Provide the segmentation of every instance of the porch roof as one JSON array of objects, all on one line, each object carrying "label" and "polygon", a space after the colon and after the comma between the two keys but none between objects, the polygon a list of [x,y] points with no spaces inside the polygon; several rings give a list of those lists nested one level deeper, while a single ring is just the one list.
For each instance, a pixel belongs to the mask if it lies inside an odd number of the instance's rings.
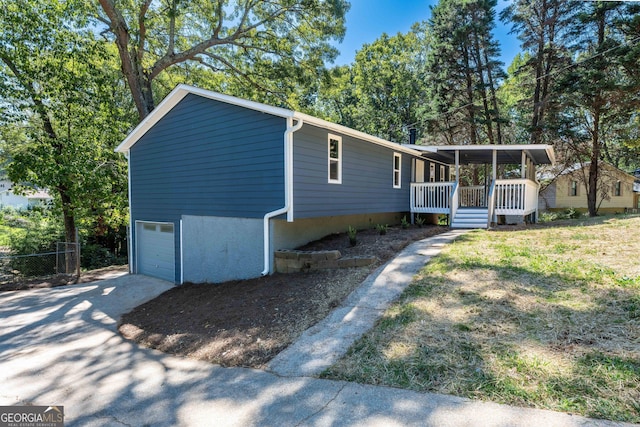
[{"label": "porch roof", "polygon": [[455,152],[459,151],[459,164],[463,165],[468,164],[491,164],[493,157],[493,151],[496,151],[498,164],[520,164],[522,160],[522,153],[524,153],[536,164],[553,164],[555,161],[555,155],[552,145],[534,144],[510,145],[453,145],[437,146],[417,145],[403,144],[421,152],[423,152],[425,156],[444,163],[455,164]]}]

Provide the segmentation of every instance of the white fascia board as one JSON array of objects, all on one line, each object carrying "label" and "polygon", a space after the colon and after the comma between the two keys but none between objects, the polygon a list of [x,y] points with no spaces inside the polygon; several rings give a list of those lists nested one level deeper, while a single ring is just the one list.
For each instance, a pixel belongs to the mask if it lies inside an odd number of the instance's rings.
[{"label": "white fascia board", "polygon": [[133,129],[121,144],[114,151],[119,152],[126,152],[152,127],[188,94],[192,94],[276,116],[285,118],[302,119],[305,124],[314,125],[341,134],[346,135],[372,143],[418,156],[421,153],[414,149],[373,136],[356,130],[305,114],[282,108],[268,105],[187,85],[180,84],[137,126]]},{"label": "white fascia board", "polygon": [[420,152],[407,146],[382,139],[350,128],[321,119],[302,113],[295,112],[294,118],[299,118],[303,119],[305,123],[326,129],[339,134],[346,135],[372,143],[413,155],[420,156]]}]

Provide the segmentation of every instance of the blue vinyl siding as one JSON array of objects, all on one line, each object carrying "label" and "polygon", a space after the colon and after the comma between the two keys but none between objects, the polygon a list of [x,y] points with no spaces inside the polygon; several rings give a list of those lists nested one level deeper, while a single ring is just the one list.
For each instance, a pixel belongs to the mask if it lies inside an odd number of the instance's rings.
[{"label": "blue vinyl siding", "polygon": [[[369,213],[402,212],[410,210],[410,194],[409,190],[411,174],[411,155],[344,135],[335,134],[342,137],[342,184],[328,184],[328,153],[327,142],[329,131],[309,125],[305,126],[294,134],[294,218],[308,218]],[[401,188],[393,188],[393,152],[402,153]]]},{"label": "blue vinyl siding", "polygon": [[132,173],[132,211],[134,219],[155,220],[178,220],[183,215],[219,216],[260,218],[267,212],[284,206],[284,160],[283,137],[287,123],[284,119],[189,94],[132,147],[130,154]]},{"label": "blue vinyl siding", "polygon": [[131,220],[174,222],[175,226],[176,254],[176,282],[180,278],[179,265],[179,222],[182,215],[255,218],[262,218],[264,214],[284,206],[284,134],[287,120],[279,117],[189,94],[148,131],[130,150],[131,184]]}]

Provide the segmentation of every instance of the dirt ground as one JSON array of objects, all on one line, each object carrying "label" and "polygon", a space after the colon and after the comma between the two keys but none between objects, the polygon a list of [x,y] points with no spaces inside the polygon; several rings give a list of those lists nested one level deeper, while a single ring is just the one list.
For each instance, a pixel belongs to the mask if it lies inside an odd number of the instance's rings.
[{"label": "dirt ground", "polygon": [[119,329],[123,336],[146,346],[170,353],[207,361],[225,366],[239,366],[260,368],[291,343],[305,330],[323,318],[336,307],[374,270],[410,243],[446,231],[446,227],[429,226],[424,228],[412,227],[405,229],[390,227],[386,235],[381,235],[375,230],[358,231],[356,246],[350,247],[346,233],[332,235],[298,248],[304,250],[339,250],[343,256],[374,255],[379,261],[368,267],[316,271],[291,274],[277,274],[255,279],[214,284],[187,284],[173,288],[156,298],[136,308],[121,319]]}]

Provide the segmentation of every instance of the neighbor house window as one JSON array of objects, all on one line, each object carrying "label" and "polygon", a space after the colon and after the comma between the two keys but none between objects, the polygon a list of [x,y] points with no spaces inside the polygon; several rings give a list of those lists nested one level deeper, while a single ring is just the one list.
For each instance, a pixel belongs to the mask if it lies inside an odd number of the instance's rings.
[{"label": "neighbor house window", "polygon": [[341,137],[329,134],[328,139],[328,182],[340,184],[342,177],[342,139]]},{"label": "neighbor house window", "polygon": [[622,185],[621,181],[617,181],[614,185],[614,196],[622,196]]},{"label": "neighbor house window", "polygon": [[429,178],[429,182],[435,182],[435,165],[434,163],[430,163],[430,169]]},{"label": "neighbor house window", "polygon": [[444,182],[446,177],[445,176],[445,167],[446,166],[442,165],[440,167],[440,181],[443,182]]},{"label": "neighbor house window", "polygon": [[394,153],[393,158],[393,187],[396,188],[401,188],[401,155],[402,154]]},{"label": "neighbor house window", "polygon": [[572,196],[578,196],[578,182],[576,181],[572,181],[570,182],[569,195]]}]

